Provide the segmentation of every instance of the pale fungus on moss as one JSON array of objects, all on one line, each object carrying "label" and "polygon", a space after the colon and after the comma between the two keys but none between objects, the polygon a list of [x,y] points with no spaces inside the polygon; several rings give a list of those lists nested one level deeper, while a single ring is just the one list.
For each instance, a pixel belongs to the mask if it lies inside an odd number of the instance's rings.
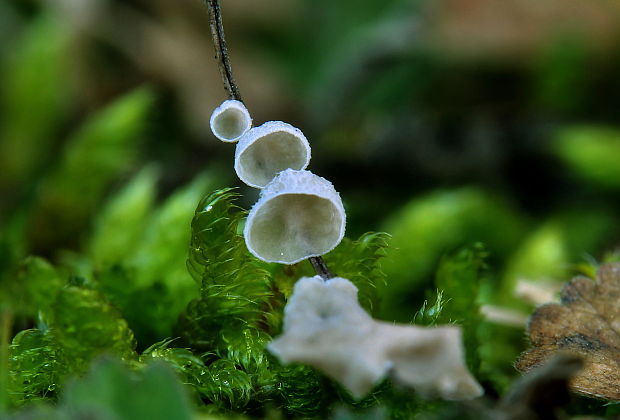
[{"label": "pale fungus on moss", "polygon": [[268,349],[284,363],[300,362],[313,366],[342,384],[357,398],[361,398],[388,375],[426,396],[438,396],[445,399],[456,400],[475,398],[482,394],[482,389],[465,366],[460,329],[455,326],[426,328],[375,321],[359,304],[357,298],[357,288],[347,279],[335,278],[325,281],[318,276],[301,278],[295,285],[293,294],[285,308],[283,334],[269,344]]},{"label": "pale fungus on moss", "polygon": [[[453,400],[470,399],[481,395],[483,390],[465,366],[460,327],[452,326],[425,328],[381,322],[373,319],[359,304],[357,287],[347,279],[334,277],[321,257],[336,247],[345,235],[346,216],[340,195],[329,181],[306,170],[311,157],[310,145],[302,132],[289,124],[279,121],[270,121],[251,129],[251,118],[242,102],[232,99],[225,102],[214,111],[211,121],[213,133],[223,141],[238,142],[235,153],[234,168],[240,180],[252,187],[262,189],[258,200],[249,212],[243,234],[248,251],[264,262],[293,264],[309,259],[318,275],[314,277],[304,277],[297,282],[285,308],[283,334],[268,345],[268,349],[285,364],[294,362],[305,363],[318,369],[343,385],[357,398],[361,398],[382,380],[388,376],[424,395]],[[224,84],[232,98],[241,99],[234,83],[222,35],[216,18],[211,25],[218,50]],[[220,11],[217,2],[209,3],[215,12]]]},{"label": "pale fungus on moss", "polygon": [[213,133],[217,138],[224,142],[233,143],[238,141],[252,127],[252,119],[247,109],[243,103],[239,101],[230,99],[225,101],[213,111],[210,120],[210,126]]},{"label": "pale fungus on moss", "polygon": [[278,174],[261,192],[260,198],[250,211],[244,230],[245,241],[250,252],[262,261],[293,264],[308,258],[322,255],[330,251],[338,245],[344,236],[346,218],[344,208],[339,195],[330,182],[308,171],[287,169]]},{"label": "pale fungus on moss", "polygon": [[302,170],[306,168],[310,160],[311,150],[307,139],[300,130],[284,122],[278,121],[269,121],[258,127],[252,128],[241,138],[236,148],[234,168],[240,179],[248,185],[257,188],[263,188],[280,172],[287,169]]}]

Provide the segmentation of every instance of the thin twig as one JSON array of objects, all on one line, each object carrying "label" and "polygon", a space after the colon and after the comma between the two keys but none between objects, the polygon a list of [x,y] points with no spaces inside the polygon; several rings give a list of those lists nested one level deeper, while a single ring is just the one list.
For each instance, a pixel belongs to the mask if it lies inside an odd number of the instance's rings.
[{"label": "thin twig", "polygon": [[309,258],[309,261],[312,265],[317,274],[321,276],[325,280],[327,280],[334,277],[333,273],[329,269],[326,264],[324,260],[321,256],[313,257]]},{"label": "thin twig", "polygon": [[[215,57],[218,63],[224,86],[231,99],[234,99],[242,102],[241,96],[238,88],[235,83],[225,38],[219,0],[205,0],[209,12],[211,33],[215,48],[216,53]],[[329,269],[321,256],[308,258],[317,274],[325,280],[335,277]]]},{"label": "thin twig", "polygon": [[216,55],[215,57],[218,63],[224,86],[229,95],[230,99],[234,99],[243,102],[238,88],[235,83],[234,79],[226,42],[224,32],[219,0],[205,0],[209,11],[211,32],[215,48]]}]

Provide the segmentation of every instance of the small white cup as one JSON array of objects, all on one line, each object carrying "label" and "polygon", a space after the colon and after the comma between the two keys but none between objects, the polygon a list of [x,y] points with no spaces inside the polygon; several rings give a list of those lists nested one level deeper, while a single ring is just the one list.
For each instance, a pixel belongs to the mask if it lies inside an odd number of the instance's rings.
[{"label": "small white cup", "polygon": [[346,216],[340,196],[329,181],[308,171],[287,169],[276,176],[261,192],[260,198],[250,211],[244,230],[245,242],[250,252],[262,261],[286,264],[294,264],[310,257],[320,256],[334,249],[341,241],[345,232]]},{"label": "small white cup", "polygon": [[302,170],[307,167],[311,157],[310,145],[302,132],[289,124],[279,121],[269,121],[258,127],[250,129],[240,140],[236,148],[234,168],[239,178],[248,185],[257,188],[263,188],[280,172],[287,169]]},{"label": "small white cup", "polygon": [[233,143],[238,141],[252,126],[252,119],[247,109],[242,102],[235,100],[226,100],[212,112],[210,122],[210,126],[213,133],[217,138],[224,142]]}]

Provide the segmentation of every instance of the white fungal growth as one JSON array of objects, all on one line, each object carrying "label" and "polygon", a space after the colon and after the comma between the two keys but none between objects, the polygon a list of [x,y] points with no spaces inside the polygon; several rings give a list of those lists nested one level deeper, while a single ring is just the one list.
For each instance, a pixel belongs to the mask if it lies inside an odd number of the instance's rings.
[{"label": "white fungal growth", "polygon": [[286,123],[279,121],[270,121],[247,132],[240,140],[236,148],[234,168],[240,179],[248,185],[257,188],[263,188],[280,172],[286,169],[304,170],[310,161],[311,151],[308,141],[300,130]]},{"label": "white fungal growth", "polygon": [[460,328],[454,326],[429,328],[390,324],[372,319],[359,304],[357,298],[357,289],[350,281],[343,278],[334,278],[324,282],[319,276],[299,279],[284,312],[284,333],[268,345],[268,349],[284,363],[300,362],[313,366],[345,386],[357,398],[361,398],[390,373],[396,380],[415,389],[426,396],[438,396],[445,399],[456,400],[473,398],[482,395],[482,389],[465,367]]},{"label": "white fungal growth", "polygon": [[213,133],[216,137],[222,141],[232,143],[236,142],[251,128],[252,120],[250,115],[247,109],[242,102],[235,100],[226,100],[212,112],[210,122],[210,126]]},{"label": "white fungal growth", "polygon": [[261,192],[260,198],[250,211],[244,230],[245,241],[250,252],[262,261],[293,264],[308,258],[322,255],[330,251],[338,245],[344,236],[346,218],[343,205],[338,193],[329,181],[310,172],[287,169],[276,176]]}]

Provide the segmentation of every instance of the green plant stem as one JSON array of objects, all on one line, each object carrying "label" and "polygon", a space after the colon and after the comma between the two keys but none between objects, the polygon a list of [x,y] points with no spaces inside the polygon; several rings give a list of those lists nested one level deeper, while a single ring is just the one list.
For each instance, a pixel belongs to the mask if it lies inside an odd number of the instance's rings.
[{"label": "green plant stem", "polygon": [[[225,89],[228,93],[230,99],[234,99],[243,102],[238,88],[234,80],[230,59],[225,38],[221,12],[219,0],[205,0],[209,12],[211,33],[214,44],[216,54],[215,59],[217,60]],[[321,256],[309,258],[309,261],[318,275],[326,280],[335,276],[329,269]]]},{"label": "green plant stem", "polygon": [[9,309],[3,309],[0,318],[0,414],[4,412],[8,409],[8,388],[9,354],[9,344],[13,322],[13,316]]}]

